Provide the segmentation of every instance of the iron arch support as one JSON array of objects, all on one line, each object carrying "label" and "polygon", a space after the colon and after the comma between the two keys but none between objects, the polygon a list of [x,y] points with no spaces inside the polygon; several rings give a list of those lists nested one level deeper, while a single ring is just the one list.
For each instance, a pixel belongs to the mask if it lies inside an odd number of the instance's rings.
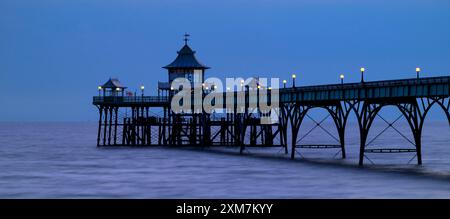
[{"label": "iron arch support", "polygon": [[420,165],[422,164],[422,135],[423,125],[427,114],[433,105],[433,104],[438,102],[438,100],[429,98],[419,98],[421,104],[418,103],[417,99],[412,100],[408,103],[397,104],[398,109],[399,109],[406,119],[408,123],[413,134],[415,146],[416,148],[417,164]]},{"label": "iron arch support", "polygon": [[384,105],[383,104],[368,102],[370,101],[351,101],[347,102],[356,115],[360,132],[360,145],[359,162],[359,166],[363,165],[365,155],[364,155],[368,134],[374,120],[376,116],[381,109]]},{"label": "iron arch support", "polygon": [[343,104],[339,103],[329,106],[324,106],[323,108],[327,110],[331,116],[335,124],[337,131],[338,131],[339,139],[341,146],[341,154],[343,159],[347,158],[346,157],[345,142],[345,130],[347,122],[347,119],[351,111],[351,107],[349,107],[349,105],[344,102]]},{"label": "iron arch support", "polygon": [[298,103],[293,103],[295,104],[290,104],[287,109],[288,109],[288,113],[290,120],[291,127],[292,133],[291,131],[292,136],[291,143],[291,159],[295,159],[296,147],[296,146],[298,135],[299,130],[302,122],[307,112],[310,108],[309,106],[301,105]]},{"label": "iron arch support", "polygon": [[450,97],[443,97],[441,98],[434,98],[434,103],[438,104],[444,112],[448,120],[450,126]]}]

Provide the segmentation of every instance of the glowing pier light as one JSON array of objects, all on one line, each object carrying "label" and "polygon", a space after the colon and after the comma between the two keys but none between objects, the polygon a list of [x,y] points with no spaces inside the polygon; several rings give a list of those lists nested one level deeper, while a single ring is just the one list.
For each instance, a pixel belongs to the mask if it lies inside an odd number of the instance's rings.
[{"label": "glowing pier light", "polygon": [[293,87],[295,87],[295,84],[296,74],[292,74],[293,83]]},{"label": "glowing pier light", "polygon": [[361,74],[361,83],[364,83],[364,76],[365,68],[363,67],[360,68]]},{"label": "glowing pier light", "polygon": [[142,95],[143,97],[144,95],[144,89],[145,89],[144,85],[141,85],[140,87]]}]

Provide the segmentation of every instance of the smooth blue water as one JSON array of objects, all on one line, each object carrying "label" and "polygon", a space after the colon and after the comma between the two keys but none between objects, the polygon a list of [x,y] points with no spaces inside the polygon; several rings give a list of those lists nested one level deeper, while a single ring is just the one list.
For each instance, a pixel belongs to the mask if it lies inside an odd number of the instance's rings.
[{"label": "smooth blue water", "polygon": [[[358,133],[355,123],[351,123],[347,132],[348,159],[344,161],[332,157],[338,150],[300,150],[305,159],[291,161],[285,155],[277,153],[279,149],[250,149],[245,156],[237,155],[238,148],[228,149],[207,149],[203,150],[173,149],[159,147],[149,148],[99,148],[95,147],[96,137],[96,123],[0,123],[0,198],[450,198],[450,129],[447,122],[427,122],[424,131],[423,143],[424,165],[420,167],[413,164],[405,165],[413,154],[384,154],[379,156],[369,155],[370,159],[377,164],[362,168],[356,167],[358,152]],[[392,130],[376,143],[405,147],[409,144]],[[318,129],[304,141],[312,143],[334,142],[326,134]],[[372,135],[383,128],[382,124],[376,124]],[[309,129],[306,124],[304,130]]]}]

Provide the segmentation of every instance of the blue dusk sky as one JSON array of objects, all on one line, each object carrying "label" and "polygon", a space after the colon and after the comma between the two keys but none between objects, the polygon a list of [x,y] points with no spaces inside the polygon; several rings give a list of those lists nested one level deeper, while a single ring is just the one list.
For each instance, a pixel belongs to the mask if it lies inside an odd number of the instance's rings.
[{"label": "blue dusk sky", "polygon": [[407,78],[415,76],[415,67],[420,66],[424,76],[437,76],[450,75],[450,0],[398,0],[392,1],[366,0],[300,0],[296,1],[270,0],[215,1],[209,0],[41,0],[0,0],[0,121],[94,121],[98,118],[96,108],[91,104],[92,96],[97,95],[97,86],[103,83],[110,77],[117,77],[133,91],[141,84],[145,85],[147,94],[156,93],[157,81],[167,81],[167,73],[161,67],[171,62],[183,44],[182,36],[186,31],[192,35],[190,43],[200,61],[212,67],[206,74],[210,77],[252,76],[289,78],[290,73],[297,73],[299,85],[312,85],[338,82],[339,73],[344,73],[348,82],[359,81],[359,67],[366,67],[366,80]]}]

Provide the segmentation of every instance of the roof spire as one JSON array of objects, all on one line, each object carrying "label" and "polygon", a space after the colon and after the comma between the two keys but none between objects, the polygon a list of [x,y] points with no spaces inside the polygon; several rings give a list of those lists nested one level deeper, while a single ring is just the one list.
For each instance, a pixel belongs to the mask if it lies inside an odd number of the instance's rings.
[{"label": "roof spire", "polygon": [[188,44],[186,43],[190,40],[187,38],[191,36],[186,32],[184,35],[184,41],[186,46]]}]

